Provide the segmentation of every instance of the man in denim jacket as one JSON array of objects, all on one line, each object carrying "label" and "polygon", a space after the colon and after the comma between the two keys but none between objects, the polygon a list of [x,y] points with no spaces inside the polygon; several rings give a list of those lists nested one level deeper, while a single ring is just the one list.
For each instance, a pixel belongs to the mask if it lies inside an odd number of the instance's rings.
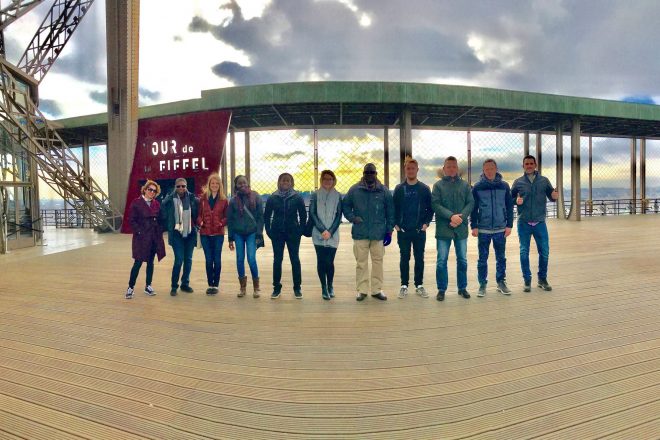
[{"label": "man in denim jacket", "polygon": [[491,240],[496,256],[496,274],[497,290],[503,294],[510,295],[510,290],[506,283],[506,238],[510,235],[513,223],[513,205],[509,184],[502,180],[501,174],[497,172],[497,165],[494,159],[487,159],[483,164],[483,173],[480,180],[472,189],[475,204],[471,216],[472,236],[478,237],[478,279],[480,286],[477,297],[485,297],[488,274],[488,259]]},{"label": "man in denim jacket", "polygon": [[529,262],[529,249],[532,235],[534,237],[539,255],[538,286],[547,292],[553,290],[547,280],[547,272],[549,256],[549,237],[545,221],[546,217],[546,200],[554,201],[558,200],[558,192],[552,186],[547,178],[543,176],[536,170],[537,164],[534,156],[528,155],[523,160],[524,175],[515,180],[512,189],[512,197],[517,205],[518,215],[518,232],[520,244],[520,259],[524,282],[524,292],[531,292],[531,274]]}]

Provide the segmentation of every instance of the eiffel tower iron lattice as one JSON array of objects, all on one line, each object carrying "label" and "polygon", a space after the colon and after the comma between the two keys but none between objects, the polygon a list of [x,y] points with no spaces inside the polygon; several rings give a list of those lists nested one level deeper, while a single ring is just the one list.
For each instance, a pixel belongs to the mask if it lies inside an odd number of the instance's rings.
[{"label": "eiffel tower iron lattice", "polygon": [[10,138],[33,158],[37,164],[37,175],[70,205],[83,214],[94,225],[105,230],[119,231],[121,223],[121,213],[113,207],[107,195],[94,180],[71,150],[39,110],[30,97],[30,87],[17,80],[10,65],[4,60],[0,60],[0,128],[6,131]]}]

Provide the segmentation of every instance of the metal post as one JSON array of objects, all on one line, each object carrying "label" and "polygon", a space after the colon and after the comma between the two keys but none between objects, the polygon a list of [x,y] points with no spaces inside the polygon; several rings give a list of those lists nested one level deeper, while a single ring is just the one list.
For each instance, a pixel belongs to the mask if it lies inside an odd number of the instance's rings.
[{"label": "metal post", "polygon": [[235,154],[236,150],[235,139],[235,130],[231,128],[230,133],[230,158],[229,162],[230,174],[230,178],[232,187],[231,187],[229,192],[233,195],[233,183],[236,176],[236,161]]},{"label": "metal post", "polygon": [[389,188],[389,131],[386,126],[384,129],[384,138],[383,136],[384,142],[384,185]]},{"label": "metal post", "polygon": [[406,155],[412,155],[412,140],[411,117],[411,111],[409,107],[406,107],[403,111],[400,120],[400,181],[404,181],[405,175],[404,164]]},{"label": "metal post", "polygon": [[227,139],[225,136],[225,143],[223,146],[221,158],[221,181],[226,195],[230,192],[228,190],[227,167]]},{"label": "metal post", "polygon": [[467,135],[467,156],[468,180],[468,184],[472,186],[472,180],[471,159],[471,131],[467,129],[466,137]]},{"label": "metal post", "polygon": [[318,157],[318,129],[314,128],[313,133],[313,141],[314,155],[313,159],[314,163],[314,189],[318,191],[319,185],[319,171],[318,162],[319,164]]},{"label": "metal post", "polygon": [[251,176],[250,167],[251,169],[250,162],[250,134],[249,130],[246,130],[245,133],[245,140],[244,138],[245,143],[244,148],[245,146],[245,175],[247,179],[251,186],[250,174]]},{"label": "metal post", "polygon": [[588,149],[589,147],[588,168],[588,202],[587,200],[588,205],[589,215],[591,215],[593,210],[593,147],[592,136],[590,135],[588,139],[589,144]]},{"label": "metal post", "polygon": [[580,221],[581,217],[581,196],[580,167],[581,126],[579,117],[575,117],[572,121],[571,140],[571,206],[569,214],[569,220],[576,221]]},{"label": "metal post", "polygon": [[636,156],[636,138],[632,137],[630,145],[630,179],[631,197],[632,201],[631,206],[631,214],[636,213],[636,209],[637,189],[636,169],[637,165]]},{"label": "metal post", "polygon": [[539,131],[536,136],[536,156],[539,174],[540,172],[542,175],[542,133]]},{"label": "metal post", "polygon": [[563,123],[559,122],[556,127],[555,133],[556,139],[556,188],[558,191],[559,196],[556,202],[557,204],[557,218],[562,219],[566,219],[564,207],[563,180]]},{"label": "metal post", "polygon": [[525,131],[524,134],[524,140],[523,138],[524,144],[523,146],[524,150],[524,156],[530,155],[529,154],[529,146],[530,148],[529,141],[529,131]]},{"label": "metal post", "polygon": [[646,195],[646,138],[640,138],[640,194],[642,210],[642,214],[646,213],[648,206],[648,201]]}]

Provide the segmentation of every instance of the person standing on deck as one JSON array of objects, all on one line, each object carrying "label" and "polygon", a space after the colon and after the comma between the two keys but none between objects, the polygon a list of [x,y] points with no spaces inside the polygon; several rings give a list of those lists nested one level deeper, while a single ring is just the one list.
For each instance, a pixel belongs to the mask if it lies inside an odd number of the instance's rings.
[{"label": "person standing on deck", "polygon": [[532,235],[535,239],[539,257],[537,286],[546,291],[552,291],[551,287],[547,280],[547,273],[549,257],[549,236],[545,220],[547,213],[546,200],[555,202],[558,198],[558,190],[552,187],[548,179],[540,174],[537,170],[537,165],[535,157],[531,155],[526,155],[523,160],[524,175],[514,181],[511,194],[517,206],[518,214],[517,226],[520,245],[520,260],[524,284],[524,292],[531,292],[531,273],[529,259],[529,251]]}]

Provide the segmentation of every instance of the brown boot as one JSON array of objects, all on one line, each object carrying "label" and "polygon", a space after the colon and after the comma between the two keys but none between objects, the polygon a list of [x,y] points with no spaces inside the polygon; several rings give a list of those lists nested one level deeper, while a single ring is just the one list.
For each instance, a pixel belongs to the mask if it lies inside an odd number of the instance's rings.
[{"label": "brown boot", "polygon": [[255,298],[259,298],[260,296],[260,292],[259,277],[255,277],[257,278],[253,278],[253,289],[254,289],[253,293],[253,297]]},{"label": "brown boot", "polygon": [[240,297],[242,297],[246,295],[247,277],[248,276],[242,276],[244,277],[239,277],[240,291],[237,296]]}]

